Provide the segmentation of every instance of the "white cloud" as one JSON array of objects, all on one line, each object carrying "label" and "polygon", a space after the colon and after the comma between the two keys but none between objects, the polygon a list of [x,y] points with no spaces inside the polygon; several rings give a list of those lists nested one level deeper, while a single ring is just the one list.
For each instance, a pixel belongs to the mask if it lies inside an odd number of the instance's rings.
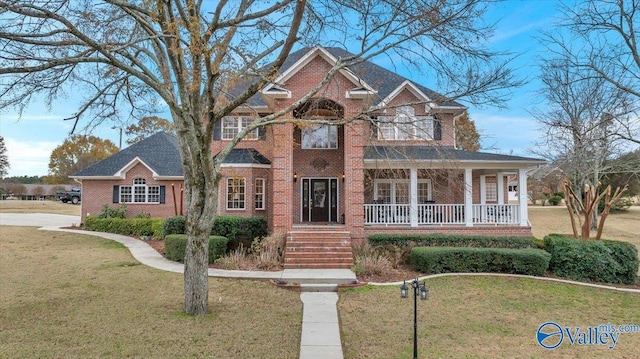
[{"label": "white cloud", "polygon": [[37,141],[18,141],[12,138],[5,138],[5,142],[7,149],[7,153],[10,165],[9,176],[38,175],[46,175],[48,172],[48,164],[51,153],[59,144],[55,142]]}]

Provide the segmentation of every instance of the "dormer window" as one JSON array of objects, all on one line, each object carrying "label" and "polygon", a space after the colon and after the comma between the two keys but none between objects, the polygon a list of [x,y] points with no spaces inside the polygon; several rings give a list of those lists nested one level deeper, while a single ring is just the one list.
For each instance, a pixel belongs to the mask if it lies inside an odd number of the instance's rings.
[{"label": "dormer window", "polygon": [[[225,116],[222,121],[222,136],[221,136],[223,140],[230,140],[235,138],[238,134],[241,131],[250,125],[254,118],[246,116]],[[257,127],[256,129],[248,133],[245,137],[245,139],[258,139],[259,135]]]},{"label": "dormer window", "polygon": [[434,118],[431,116],[415,116],[415,111],[413,107],[409,106],[403,106],[396,108],[396,116],[378,116],[378,140],[432,140],[434,137]]}]

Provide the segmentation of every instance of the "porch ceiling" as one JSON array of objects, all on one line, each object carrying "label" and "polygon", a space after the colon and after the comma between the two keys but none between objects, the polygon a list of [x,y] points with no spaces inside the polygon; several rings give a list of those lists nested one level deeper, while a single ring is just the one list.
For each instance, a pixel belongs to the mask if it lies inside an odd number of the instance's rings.
[{"label": "porch ceiling", "polygon": [[425,168],[462,169],[466,168],[479,169],[510,170],[530,168],[545,164],[547,162],[541,159],[481,152],[474,152],[457,149],[452,147],[432,146],[369,146],[365,149],[364,164],[365,168],[369,169],[392,168]]}]

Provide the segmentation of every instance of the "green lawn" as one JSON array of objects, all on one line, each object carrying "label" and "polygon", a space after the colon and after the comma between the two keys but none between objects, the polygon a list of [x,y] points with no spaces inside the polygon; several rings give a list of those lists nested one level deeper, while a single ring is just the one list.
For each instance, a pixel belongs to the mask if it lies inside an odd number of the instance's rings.
[{"label": "green lawn", "polygon": [[[565,326],[582,328],[604,324],[640,324],[640,295],[536,280],[501,277],[456,277],[435,278],[427,281],[430,291],[430,301],[418,302],[419,353],[421,358],[634,358],[640,357],[640,333],[621,334],[616,347],[610,350],[604,347],[570,346],[567,341],[557,349],[551,351],[541,348],[536,341],[536,331],[543,322],[553,321]],[[345,358],[408,358],[412,356],[413,342],[413,298],[401,300],[398,286],[366,287],[341,293],[338,305]]]},{"label": "green lawn", "polygon": [[91,236],[70,233],[38,231],[34,228],[1,226],[0,234],[0,358],[119,358],[126,357],[149,358],[297,358],[299,353],[302,307],[298,293],[277,288],[266,282],[210,279],[210,314],[202,319],[182,315],[183,291],[183,278],[181,274],[164,272],[141,265],[118,243]]}]

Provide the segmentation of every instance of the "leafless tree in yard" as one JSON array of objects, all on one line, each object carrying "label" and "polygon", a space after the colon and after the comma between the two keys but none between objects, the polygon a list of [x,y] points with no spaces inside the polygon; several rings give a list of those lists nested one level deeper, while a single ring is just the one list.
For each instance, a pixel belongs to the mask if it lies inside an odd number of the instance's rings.
[{"label": "leafless tree in yard", "polygon": [[[12,106],[20,110],[42,95],[49,105],[64,99],[72,93],[82,94],[80,105],[69,117],[75,129],[95,127],[101,123],[145,116],[153,110],[166,106],[174,124],[182,157],[185,186],[187,245],[184,280],[186,314],[201,315],[207,314],[208,296],[207,257],[208,237],[216,212],[221,162],[243,137],[257,128],[292,120],[282,117],[312,97],[341,70],[373,58],[388,58],[398,65],[414,66],[414,73],[436,79],[445,101],[463,98],[470,103],[499,105],[514,82],[507,65],[508,59],[483,48],[482,43],[491,33],[491,27],[480,24],[487,5],[481,0],[347,1],[343,0],[221,1],[216,3],[193,0],[84,1],[62,0],[36,1],[0,0],[0,108]],[[324,46],[338,46],[351,51],[355,56],[341,57],[314,88],[289,107],[259,118],[244,129],[213,159],[211,147],[212,135],[215,124],[276,78],[285,60],[295,46],[314,45],[320,42]],[[344,121],[362,118],[358,114]]]}]

